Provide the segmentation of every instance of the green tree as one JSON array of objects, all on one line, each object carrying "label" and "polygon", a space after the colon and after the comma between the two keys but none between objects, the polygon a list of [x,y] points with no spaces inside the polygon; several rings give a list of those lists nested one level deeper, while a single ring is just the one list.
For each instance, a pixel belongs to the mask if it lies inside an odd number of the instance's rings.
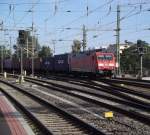
[{"label": "green tree", "polygon": [[80,52],[81,50],[81,42],[78,40],[73,40],[72,50],[73,54],[75,52]]},{"label": "green tree", "polygon": [[[138,52],[138,48],[137,44],[135,44],[130,47],[124,50],[122,54],[121,55],[121,60],[120,58],[121,66],[121,70],[126,73],[138,74],[137,73],[139,72],[140,66],[140,57]],[[150,47],[147,42],[140,40],[139,40],[136,42],[139,43],[139,41],[141,42],[141,46],[142,46],[147,49],[147,53],[143,55],[143,68],[147,70],[149,70],[150,68]]]},{"label": "green tree", "polygon": [[52,50],[50,47],[46,46],[42,46],[42,47],[38,54],[39,56],[39,57],[43,58],[48,57],[53,55]]}]

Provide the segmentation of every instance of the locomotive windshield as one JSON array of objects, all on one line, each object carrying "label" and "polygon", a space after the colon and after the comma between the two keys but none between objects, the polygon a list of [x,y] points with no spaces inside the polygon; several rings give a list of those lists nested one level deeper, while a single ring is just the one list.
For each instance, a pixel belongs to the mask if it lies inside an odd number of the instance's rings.
[{"label": "locomotive windshield", "polygon": [[105,55],[105,59],[108,60],[112,60],[112,55]]},{"label": "locomotive windshield", "polygon": [[100,60],[112,60],[113,59],[112,55],[105,54],[107,55],[100,55],[97,57],[99,61]]}]

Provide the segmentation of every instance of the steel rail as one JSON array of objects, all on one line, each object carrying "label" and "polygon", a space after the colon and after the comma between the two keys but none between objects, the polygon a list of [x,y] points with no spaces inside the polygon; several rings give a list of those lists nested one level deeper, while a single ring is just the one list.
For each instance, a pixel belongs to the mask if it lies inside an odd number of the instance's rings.
[{"label": "steel rail", "polygon": [[[112,83],[106,82],[103,80],[103,82],[112,85],[108,87],[100,84],[97,84],[93,82],[87,80],[88,84],[86,83],[85,85],[82,81],[82,85],[81,83],[80,85],[91,88],[98,90],[99,90],[112,94],[116,96],[116,95],[127,100],[132,101],[130,102],[135,102],[135,104],[138,103],[138,105],[141,105],[141,108],[148,110],[150,110],[149,104],[147,103],[132,97],[132,98],[129,96],[123,93],[120,92],[122,92],[129,93],[134,95],[139,96],[141,97],[149,100],[150,98],[150,96],[140,92],[134,91],[136,90],[132,90],[119,86],[113,85]],[[57,85],[56,86],[58,85],[51,82],[47,82],[53,85]],[[27,77],[26,78],[32,79],[34,78]],[[40,79],[40,81],[44,82],[46,81],[44,81]],[[13,76],[17,77],[19,76],[15,75]],[[12,74],[8,74],[11,76],[12,76]],[[94,87],[97,86],[101,88]],[[76,84],[74,83],[72,82],[72,84]],[[64,85],[63,87],[65,87]],[[60,85],[59,86],[60,88]],[[149,107],[146,107],[147,106]]]},{"label": "steel rail", "polygon": [[[150,99],[150,95],[144,94],[143,92],[139,92],[138,90],[138,92],[134,90],[129,89],[131,88],[126,88],[122,86],[119,86],[115,84],[114,83],[113,81],[103,80],[101,80],[101,81],[110,85],[110,87],[116,89],[120,91],[125,92],[139,96],[147,99]],[[135,86],[137,85],[135,84],[131,84]],[[121,82],[116,82],[119,83]],[[132,81],[132,83],[133,83],[133,82]]]},{"label": "steel rail", "polygon": [[[40,83],[41,82],[45,82],[45,83],[47,82],[40,79],[39,80],[38,78],[39,82],[37,82],[33,81],[36,80],[38,80],[36,79],[30,78],[30,81],[28,77],[28,79],[26,79],[26,80],[31,82],[42,86],[48,88],[58,91],[60,91],[64,93],[68,94],[72,96],[78,97],[89,102],[91,102],[102,106],[106,108],[111,109],[115,111],[123,114],[131,118],[139,121],[148,125],[149,125],[150,121],[150,117],[141,114],[136,112],[130,111],[127,110],[113,105],[111,105],[107,103],[101,102],[95,99],[92,99],[92,98],[77,94],[78,93],[74,93],[69,90],[63,89],[60,90],[59,88],[55,88],[50,86],[47,84],[47,85]],[[52,84],[56,86],[58,85],[56,84]],[[49,83],[48,81],[47,83]],[[68,89],[70,89],[69,87]]]},{"label": "steel rail", "polygon": [[150,82],[146,81],[140,81],[136,80],[132,81],[134,80],[119,79],[96,79],[99,81],[103,81],[101,80],[106,81],[112,83],[120,83],[129,85],[134,86],[146,88],[150,88]]},{"label": "steel rail", "polygon": [[[61,88],[73,90],[86,93],[86,94],[90,94],[97,97],[101,97],[106,99],[110,99],[108,100],[118,102],[125,104],[126,105],[131,105],[131,107],[135,107],[139,109],[142,109],[146,111],[150,112],[150,105],[144,102],[142,102],[139,100],[133,98],[133,99],[130,97],[121,93],[119,93],[115,91],[114,92],[112,88],[111,91],[106,89],[105,90],[93,87],[95,88],[93,89],[102,90],[111,94],[114,93],[115,97],[117,94],[118,96],[122,95],[120,96],[124,98],[127,100],[123,100],[107,96],[99,94],[95,94],[92,92],[85,91],[80,89],[70,87],[58,84],[57,84],[43,80],[36,79],[30,78],[31,79],[36,81],[36,80],[41,82],[50,84],[57,87],[61,87]],[[54,88],[50,86],[49,86],[47,87],[52,89]],[[87,87],[88,84],[85,84],[83,85]],[[29,81],[31,80],[28,80],[29,78],[25,80]],[[46,87],[47,86],[43,85],[44,86]],[[34,81],[33,83],[35,83]],[[42,85],[41,83],[40,85]],[[105,88],[107,88],[106,86]]]},{"label": "steel rail", "polygon": [[59,112],[63,115],[68,119],[69,119],[75,123],[79,125],[86,130],[89,131],[89,134],[98,135],[106,135],[106,133],[105,133],[102,131],[101,131],[93,126],[87,123],[73,115],[72,115],[64,110],[59,108],[56,106],[52,104],[51,104],[45,100],[40,98],[40,97],[37,96],[33,94],[28,92],[21,88],[13,84],[10,84],[10,83],[3,80],[0,80],[0,82],[5,83],[3,84],[9,85],[9,86],[14,88],[20,92],[31,97],[32,98],[49,107],[55,108],[54,109]]},{"label": "steel rail", "polygon": [[[31,113],[29,112],[31,111],[29,111],[21,104],[14,98],[9,94],[2,88],[0,86],[0,91],[1,91],[15,104],[27,117],[33,121],[36,126],[41,130],[39,131],[47,135],[55,135],[44,125]],[[0,81],[1,83],[1,79]],[[7,84],[6,82],[5,84]]]}]

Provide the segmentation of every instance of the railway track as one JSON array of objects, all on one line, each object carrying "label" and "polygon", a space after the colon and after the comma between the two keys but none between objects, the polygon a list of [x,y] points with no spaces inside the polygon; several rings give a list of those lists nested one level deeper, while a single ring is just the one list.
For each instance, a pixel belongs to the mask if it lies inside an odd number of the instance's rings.
[{"label": "railway track", "polygon": [[[60,85],[58,86],[59,88],[56,88],[57,84],[53,84],[49,82],[48,83],[52,85],[55,85],[55,87],[52,87],[45,83],[43,84],[35,81],[34,79],[34,82],[32,78],[32,81],[27,79],[29,81],[35,83],[39,85],[41,85],[48,88],[59,91],[75,96],[76,96],[83,99],[84,100],[86,100],[97,104],[102,105],[106,107],[107,105],[107,107],[112,109],[116,111],[118,111],[126,115],[136,119],[144,123],[148,124],[150,121],[150,120],[149,116],[146,116],[142,114],[140,114],[136,112],[134,112],[120,108],[119,107],[104,103],[105,102],[101,102],[91,98],[88,98],[88,96],[90,97],[91,95],[87,95],[86,96],[83,94],[89,94],[89,93],[84,93],[82,94],[83,91],[76,91],[77,89],[76,90],[73,88],[67,87],[67,89],[71,90],[70,91],[66,91],[66,88],[65,86],[61,86],[61,90],[60,87]],[[149,109],[149,105],[147,109],[148,111]],[[72,90],[75,90],[75,91],[72,92]],[[41,80],[40,80],[41,82],[43,81]],[[95,97],[98,98],[98,97],[99,96]],[[94,94],[92,95],[93,97]],[[45,82],[44,80],[43,82]],[[90,93],[91,94],[93,93]]]},{"label": "railway track", "polygon": [[[149,91],[147,91],[147,93],[144,93],[141,91],[142,89],[139,90],[135,88],[135,89],[130,89],[126,87],[123,87],[117,84],[115,84],[111,82],[109,80],[102,80],[104,83],[101,83],[101,82],[100,83],[98,81],[93,81],[93,80],[86,80],[86,81],[85,80],[70,79],[70,78],[58,78],[57,76],[56,78],[51,78],[55,80],[66,81],[72,84],[75,84],[75,85],[81,85],[81,86],[89,87],[89,88],[96,89],[96,90],[101,90],[105,92],[112,94],[116,96],[117,95],[117,96],[133,102],[138,103],[138,104],[141,104],[141,106],[139,107],[144,108],[149,110],[149,99],[150,99],[150,94],[149,94]],[[55,83],[51,83],[56,85]],[[142,107],[142,105],[145,105]],[[144,107],[144,106],[147,106],[147,107]],[[113,100],[113,99],[110,99]],[[49,82],[50,83],[50,82]],[[131,87],[131,86],[130,86]],[[107,98],[108,98],[108,97]]]},{"label": "railway track", "polygon": [[[61,78],[61,79],[59,78],[62,81],[64,81],[64,80],[70,83],[77,85],[79,85],[95,89],[100,90],[102,90],[106,92],[110,93],[114,95],[116,95],[125,99],[130,100],[134,102],[136,102],[144,105],[144,104],[148,106],[149,106],[149,102],[147,103],[144,101],[149,101],[150,97],[150,94],[149,89],[144,89],[140,87],[139,89],[139,87],[135,87],[124,85],[122,86],[119,84],[109,82],[109,80],[99,80],[101,81],[89,80],[85,79],[84,81],[82,78],[82,80],[66,78]],[[55,80],[59,79],[57,77],[55,78],[51,78],[53,79],[57,79]],[[141,100],[143,101],[140,101]]]},{"label": "railway track", "polygon": [[114,79],[120,80],[124,80],[136,82],[141,82],[146,83],[144,82],[149,83],[150,83],[150,80],[142,80],[138,79],[126,78],[116,78]]},{"label": "railway track", "polygon": [[[93,82],[94,83],[88,82],[88,84],[85,82],[80,83],[72,82],[69,81],[69,83],[70,83],[83,86],[92,88],[98,90],[100,90],[106,92],[110,94],[112,94],[116,96],[116,95],[122,97],[118,99],[116,99],[112,97],[110,97],[110,95],[107,96],[99,94],[100,93],[94,93],[91,91],[84,91],[79,89],[68,87],[66,87],[63,85],[58,84],[50,82],[40,80],[44,83],[46,82],[47,83],[57,86],[57,87],[61,87],[66,89],[69,88],[71,90],[75,90],[81,92],[85,92],[87,94],[92,94],[92,95],[101,97],[109,99],[109,100],[121,102],[128,105],[135,106],[140,109],[143,109],[149,111],[150,109],[149,102],[147,103],[148,102],[144,102],[133,97],[132,98],[129,96],[118,92],[118,89],[117,91],[113,89],[117,89],[113,87],[112,87],[108,86],[110,87],[101,84],[97,84]],[[142,95],[143,98],[147,97],[147,95]],[[122,98],[126,99],[126,102],[123,100],[120,99]],[[131,100],[131,102],[127,102],[128,99],[128,101]],[[137,95],[136,94],[136,93],[131,93],[134,94],[136,95],[133,96]],[[149,100],[149,96],[148,99],[146,100]],[[139,95],[138,93],[137,96],[138,95]]]},{"label": "railway track", "polygon": [[[133,85],[125,85],[127,84],[122,82],[124,81],[120,82],[113,81],[115,80],[113,79],[97,79],[93,80],[95,79],[90,80],[86,78],[74,78],[74,80],[71,76],[71,78],[65,77],[60,77],[54,76],[51,78],[50,76],[50,79],[53,79],[62,81],[66,80],[64,81],[69,81],[70,83],[74,83],[74,84],[78,83],[82,85],[83,83],[83,85],[85,84],[89,86],[89,87],[94,86],[103,87],[108,86],[112,88],[112,89],[116,89],[116,90],[128,93],[139,96],[141,96],[141,97],[149,99],[150,98],[150,94],[149,89],[150,84],[147,83],[148,86],[143,87],[143,85],[144,85],[146,84],[142,84],[142,87],[139,82],[135,82],[140,84],[137,87],[135,83],[134,85],[135,79],[134,82],[129,82]],[[94,83],[96,82],[100,82],[101,83]],[[102,83],[103,82],[104,82],[103,84],[105,85],[101,85]]]},{"label": "railway track", "polygon": [[[30,80],[31,78],[25,79],[35,84],[35,81],[37,85],[41,85],[42,87],[41,88],[44,92],[43,87],[46,87],[50,89],[54,89],[52,90],[57,91],[64,93],[69,95],[67,96],[63,98],[67,98],[70,95],[71,96],[77,97],[86,101],[90,103],[92,102],[93,103],[102,107],[102,106],[105,107],[110,108],[115,111],[118,112],[123,113],[125,115],[140,121],[146,124],[150,123],[149,122],[149,117],[136,113],[136,111],[133,111],[133,108],[132,110],[133,112],[134,113],[126,112],[128,110],[125,110],[121,108],[119,108],[119,111],[115,106],[115,109],[113,105],[114,104],[110,105],[112,103],[109,103],[108,102],[109,101],[105,100],[100,101],[96,99],[101,98],[101,96],[96,93],[95,94],[91,92],[84,92],[83,90],[81,91],[78,90],[73,88],[67,87],[62,86],[55,83],[53,83],[37,79],[33,79],[32,77],[32,81]],[[123,127],[123,124],[126,128],[123,128],[124,129],[125,129],[123,132],[122,130],[118,131],[118,128],[116,128],[116,130],[113,129],[112,132],[114,134],[119,134],[120,132],[124,133],[128,133],[130,131],[126,129],[128,127],[130,129],[134,129],[136,131],[137,129],[133,127],[129,124],[130,125],[121,122],[122,120],[119,121],[117,120],[107,122],[106,121],[105,119],[101,119],[101,123],[106,126],[107,125],[105,124],[110,125],[111,122],[117,127],[119,127],[116,123],[120,123],[118,125],[119,125]],[[104,95],[103,94],[102,98],[107,98],[113,101],[115,100],[109,96],[110,97],[104,97]],[[79,84],[83,84],[87,82],[84,80],[81,81],[77,81],[81,83],[76,83]],[[39,89],[38,92],[33,92],[32,90],[32,93],[37,94],[41,93]],[[136,106],[137,108],[139,107],[139,109],[144,109],[144,108],[143,108],[137,104],[139,106]],[[115,101],[117,102],[121,102],[121,100],[118,100],[119,98]],[[132,104],[134,107],[135,105],[135,104],[133,105],[133,103],[130,103],[130,105]],[[145,111],[149,111],[148,107],[147,110],[145,109]],[[124,103],[126,102],[122,100],[122,103]],[[71,111],[72,114],[74,111],[77,113],[74,109],[72,113]],[[84,112],[86,115],[90,117],[89,115],[88,115]],[[91,121],[91,120],[87,122],[90,123]],[[92,97],[90,100],[89,97]],[[42,96],[44,96],[45,92]],[[68,106],[65,108],[69,108]],[[48,91],[46,92],[47,94],[48,92]],[[59,96],[62,97],[62,95]],[[46,98],[49,99],[49,97]],[[126,101],[127,105],[129,102],[127,103]],[[70,81],[73,82],[75,81]],[[74,91],[76,90],[77,92]],[[86,107],[85,103],[84,104]],[[81,112],[80,115],[82,114]],[[96,121],[97,117],[95,120]],[[52,91],[51,92],[48,93],[51,93]],[[138,134],[137,132],[136,134]],[[75,103],[75,100],[74,101]],[[92,120],[93,122],[93,119]]]},{"label": "railway track", "polygon": [[79,134],[83,135],[84,134],[93,134],[93,135],[97,134],[104,135],[105,133],[99,130],[78,118],[59,108],[51,104],[46,100],[42,99],[38,96],[35,95],[30,92],[28,92],[22,88],[10,83],[1,80],[1,85],[3,82],[4,88],[1,88],[2,93],[3,92],[12,100],[18,105],[19,105],[19,108],[23,108],[26,113],[27,111],[28,116],[33,119],[36,124],[40,126],[43,134],[57,134],[66,135],[73,134],[71,135]]},{"label": "railway track", "polygon": [[[150,81],[148,80],[140,80],[136,79],[122,78],[109,79],[105,79],[101,78],[99,79],[91,78],[91,80],[100,81],[104,80],[108,82],[121,83],[127,84],[132,86],[136,86],[146,88],[150,88]],[[52,75],[58,79],[61,79],[59,78],[64,79],[65,77],[65,79],[69,78],[75,80],[76,77],[76,81],[77,80],[89,80],[88,77],[84,76],[85,77],[82,76],[78,77],[80,76],[77,77],[67,75],[61,74],[63,75]]]},{"label": "railway track", "polygon": [[102,82],[103,81],[107,83],[112,83],[110,84],[115,83],[120,84],[124,84],[132,86],[141,87],[147,89],[149,89],[150,87],[150,82],[149,80],[145,80],[129,79],[122,78],[108,79],[102,79],[104,78],[97,79],[93,78],[89,79],[88,77],[81,77],[83,76],[78,77],[66,75],[65,74],[59,75],[60,74],[56,75],[54,75],[56,74],[52,75],[46,78],[52,78],[58,80],[63,80],[61,81],[65,80],[69,80],[67,79],[75,81],[80,82],[85,80],[89,82],[89,80],[92,81],[90,80],[94,81],[98,81]]},{"label": "railway track", "polygon": [[[132,86],[140,87],[148,89],[150,88],[150,81],[142,80],[138,81],[140,80],[126,79],[121,79],[117,78],[119,79],[107,79],[102,81],[104,81],[108,83],[108,82],[111,83],[117,83],[124,84]],[[101,81],[103,80],[98,80]]]}]

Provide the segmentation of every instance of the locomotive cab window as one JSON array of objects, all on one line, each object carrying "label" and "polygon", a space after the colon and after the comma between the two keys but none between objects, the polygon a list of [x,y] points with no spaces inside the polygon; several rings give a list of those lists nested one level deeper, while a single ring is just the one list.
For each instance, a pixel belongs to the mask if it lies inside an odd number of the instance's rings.
[{"label": "locomotive cab window", "polygon": [[105,55],[105,59],[108,60],[112,60],[112,55]]},{"label": "locomotive cab window", "polygon": [[100,55],[96,57],[98,58],[96,59],[100,60],[104,60],[105,59],[104,55]]},{"label": "locomotive cab window", "polygon": [[112,55],[100,55],[96,57],[98,58],[96,59],[101,60],[112,60],[113,59]]}]

